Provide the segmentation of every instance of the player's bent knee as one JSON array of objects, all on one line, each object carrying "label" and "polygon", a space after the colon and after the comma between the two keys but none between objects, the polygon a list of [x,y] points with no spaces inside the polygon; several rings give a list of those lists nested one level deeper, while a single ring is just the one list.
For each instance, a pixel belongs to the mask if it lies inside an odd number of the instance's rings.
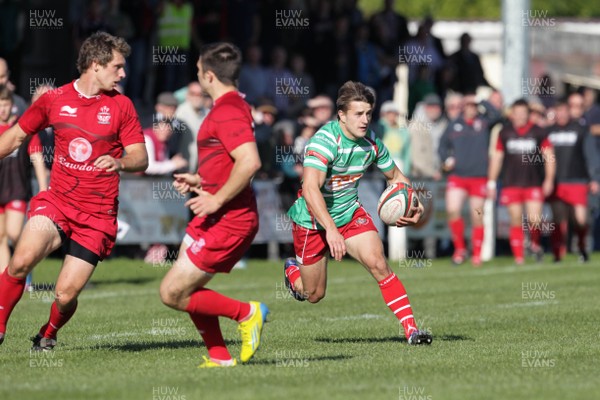
[{"label": "player's bent knee", "polygon": [[59,307],[64,308],[69,308],[77,302],[78,294],[80,294],[76,291],[67,290],[65,291],[61,290],[57,290],[55,294],[55,301]]},{"label": "player's bent knee", "polygon": [[35,260],[33,254],[20,252],[14,254],[9,265],[9,271],[10,275],[21,278],[24,277],[33,269]]},{"label": "player's bent knee", "polygon": [[174,291],[164,287],[160,287],[160,297],[163,304],[171,308],[179,310],[183,308],[180,306],[181,301],[181,297]]},{"label": "player's bent knee", "polygon": [[324,290],[323,291],[319,290],[314,291],[306,294],[308,295],[307,300],[311,303],[317,303],[324,298],[326,294]]},{"label": "player's bent knee", "polygon": [[369,269],[373,276],[380,280],[388,276],[391,272],[390,268],[386,261],[383,257],[379,257],[372,260],[367,264]]}]

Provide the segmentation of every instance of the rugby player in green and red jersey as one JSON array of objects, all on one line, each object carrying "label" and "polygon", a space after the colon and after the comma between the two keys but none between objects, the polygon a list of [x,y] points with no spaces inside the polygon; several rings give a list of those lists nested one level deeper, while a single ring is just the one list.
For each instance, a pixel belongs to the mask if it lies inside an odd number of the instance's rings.
[{"label": "rugby player in green and red jersey", "polygon": [[[327,253],[339,262],[346,253],[364,265],[378,283],[385,302],[402,325],[409,344],[430,344],[433,338],[429,332],[418,330],[404,286],[390,268],[384,255],[383,246],[371,217],[361,205],[358,198],[358,182],[370,165],[374,163],[383,173],[389,183],[410,183],[408,178],[401,172],[390,157],[387,149],[369,128],[376,97],[372,89],[359,82],[348,81],[339,89],[337,101],[337,121],[332,121],[321,127],[309,141],[305,150],[303,184],[299,197],[287,213],[293,221],[293,234],[296,259],[291,258],[286,261],[284,268],[286,285],[296,300],[318,303],[325,295],[327,279]],[[411,217],[402,217],[397,222],[397,226],[408,226],[417,223],[423,214],[423,208],[420,203]]]}]

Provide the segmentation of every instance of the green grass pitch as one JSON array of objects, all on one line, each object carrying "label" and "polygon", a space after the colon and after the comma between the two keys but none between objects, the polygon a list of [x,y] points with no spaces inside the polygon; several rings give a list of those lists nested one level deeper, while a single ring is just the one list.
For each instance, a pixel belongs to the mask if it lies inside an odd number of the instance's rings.
[{"label": "green grass pitch", "polygon": [[[413,399],[420,400],[463,399],[591,399],[600,397],[600,311],[600,254],[596,253],[589,264],[579,264],[572,255],[562,264],[532,262],[517,268],[509,258],[498,258],[477,270],[468,265],[453,267],[447,259],[391,265],[407,288],[418,325],[433,332],[434,342],[430,347],[409,347],[399,333],[399,325],[382,300],[375,281],[355,261],[330,262],[327,297],[319,304],[299,303],[289,297],[282,284],[282,264],[251,259],[247,270],[235,270],[228,276],[217,276],[209,287],[241,300],[261,300],[271,308],[270,322],[265,326],[261,348],[250,363],[227,369],[196,369],[206,351],[187,314],[175,312],[160,304],[158,286],[169,265],[154,267],[135,260],[115,259],[100,264],[89,286],[80,297],[78,313],[59,333],[57,349],[50,353],[30,353],[30,338],[46,320],[52,298],[50,292],[25,293],[9,323],[6,341],[0,348],[0,399],[141,399],[152,400],[233,399]],[[59,260],[44,261],[35,271],[34,282],[54,282],[59,266]],[[235,323],[221,319],[221,326],[233,356],[239,356],[240,342]]]}]

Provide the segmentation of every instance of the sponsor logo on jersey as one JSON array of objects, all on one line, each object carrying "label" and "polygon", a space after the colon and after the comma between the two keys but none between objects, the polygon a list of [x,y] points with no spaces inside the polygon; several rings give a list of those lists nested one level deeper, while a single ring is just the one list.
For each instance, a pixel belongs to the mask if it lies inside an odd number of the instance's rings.
[{"label": "sponsor logo on jersey", "polygon": [[527,138],[523,139],[519,138],[520,139],[508,139],[506,147],[508,153],[513,154],[530,154],[536,152],[536,140],[532,138]]},{"label": "sponsor logo on jersey", "polygon": [[577,136],[578,138],[577,132],[573,131],[561,131],[557,132],[554,132],[549,135],[548,138],[551,143],[556,146],[574,146],[577,141]]},{"label": "sponsor logo on jersey", "polygon": [[81,137],[79,137],[72,140],[69,144],[69,153],[72,159],[78,162],[83,162],[87,160],[91,156],[92,152],[92,146],[90,142],[86,139]]},{"label": "sponsor logo on jersey", "polygon": [[77,108],[73,108],[67,105],[66,105],[62,107],[61,108],[59,114],[60,116],[75,117],[77,116]]},{"label": "sponsor logo on jersey", "polygon": [[97,120],[98,124],[110,124],[110,122],[111,116],[109,107],[105,106],[101,107],[97,115]]},{"label": "sponsor logo on jersey", "polygon": [[200,238],[192,243],[190,250],[193,254],[197,255],[202,249],[205,245],[205,241],[204,238]]},{"label": "sponsor logo on jersey", "polygon": [[67,161],[67,160],[64,156],[60,156],[58,159],[58,163],[63,166],[72,169],[81,171],[90,172],[101,171],[101,169],[87,163],[75,163]]}]

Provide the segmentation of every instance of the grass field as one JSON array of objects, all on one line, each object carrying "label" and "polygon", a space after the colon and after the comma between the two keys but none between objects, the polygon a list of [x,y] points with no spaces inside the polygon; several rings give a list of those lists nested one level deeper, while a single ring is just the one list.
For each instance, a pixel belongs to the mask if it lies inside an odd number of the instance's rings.
[{"label": "grass field", "polygon": [[[281,282],[281,263],[252,260],[247,270],[234,270],[230,276],[217,276],[210,287],[243,300],[257,299],[267,303],[271,310],[270,321],[265,328],[261,348],[251,363],[228,369],[198,370],[197,365],[206,351],[187,314],[174,312],[161,304],[156,291],[168,266],[155,267],[122,258],[101,263],[88,289],[82,294],[77,314],[59,334],[59,345],[52,353],[29,353],[29,339],[47,319],[51,292],[25,293],[10,321],[6,341],[0,348],[0,399],[145,399],[149,400],[236,399],[407,399],[428,400],[451,399],[591,399],[600,397],[600,347],[599,342],[600,254],[593,254],[591,264],[578,264],[572,255],[560,266],[549,262],[515,267],[510,258],[499,258],[477,270],[470,266],[452,267],[448,260],[427,260],[392,266],[407,288],[419,326],[434,333],[434,344],[429,347],[409,347],[399,335],[399,324],[385,306],[374,280],[355,262],[330,263],[328,295],[319,305],[300,303],[290,299]],[[48,259],[36,269],[34,282],[54,282],[60,261]],[[235,323],[223,319],[221,324],[232,354],[238,355],[240,343]]]}]

